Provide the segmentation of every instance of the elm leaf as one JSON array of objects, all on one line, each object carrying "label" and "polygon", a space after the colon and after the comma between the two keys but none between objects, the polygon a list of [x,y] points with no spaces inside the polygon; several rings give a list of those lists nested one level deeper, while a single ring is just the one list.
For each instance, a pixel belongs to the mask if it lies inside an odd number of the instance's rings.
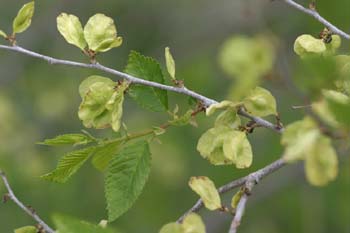
[{"label": "elm leaf", "polygon": [[30,2],[22,6],[17,15],[13,21],[13,33],[20,33],[24,31],[30,26],[34,12],[35,2],[33,1]]},{"label": "elm leaf", "polygon": [[173,79],[177,79],[175,77],[176,68],[175,70],[175,62],[173,57],[170,51],[170,49],[171,48],[167,47],[166,46],[165,51],[166,65],[168,73],[169,73],[171,78]]},{"label": "elm leaf", "polygon": [[208,177],[200,176],[198,177],[191,177],[189,181],[189,185],[193,191],[197,193],[200,197],[204,203],[205,207],[210,210],[216,210],[222,207],[221,200],[218,192],[216,188],[214,183]]},{"label": "elm leaf", "polygon": [[82,26],[80,21],[78,17],[74,15],[70,14],[62,13],[57,17],[57,26],[58,30],[68,43],[69,43],[76,46],[82,50],[84,50],[87,45],[87,44],[84,38],[84,34]]}]

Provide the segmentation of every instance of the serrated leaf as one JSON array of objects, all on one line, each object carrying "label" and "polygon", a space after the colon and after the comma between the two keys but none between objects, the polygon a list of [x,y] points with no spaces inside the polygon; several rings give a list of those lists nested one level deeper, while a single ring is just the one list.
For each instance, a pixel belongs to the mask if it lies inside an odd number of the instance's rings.
[{"label": "serrated leaf", "polygon": [[190,186],[192,190],[198,194],[202,200],[206,208],[210,210],[216,210],[222,207],[221,200],[218,192],[216,188],[214,183],[207,177],[201,176],[197,176],[199,177],[191,177],[189,182],[189,186]]},{"label": "serrated leaf", "polygon": [[24,31],[30,26],[31,22],[34,12],[35,2],[33,1],[22,6],[17,15],[13,21],[13,33],[20,33]]},{"label": "serrated leaf", "polygon": [[337,158],[336,153],[331,144],[331,140],[325,136],[321,136],[307,152],[306,160],[305,164],[306,174],[308,180],[312,185],[319,186],[323,186],[327,184],[335,179],[338,173],[338,162]]},{"label": "serrated leaf", "polygon": [[182,225],[174,222],[175,223],[169,223],[165,225],[160,229],[159,233],[184,233],[184,229],[183,229]]},{"label": "serrated leaf", "polygon": [[[164,84],[164,79],[161,68],[158,62],[150,57],[146,57],[135,51],[131,51],[129,56],[128,63],[125,69],[125,72],[136,77],[155,82],[159,83]],[[156,88],[146,86],[142,85],[135,84],[130,86],[128,93],[130,96],[132,98],[142,107],[149,110],[159,112],[168,110],[168,100],[167,91]]]},{"label": "serrated leaf", "polygon": [[317,54],[321,54],[326,51],[326,46],[322,39],[317,39],[310,35],[305,34],[300,36],[295,40],[294,47],[294,49],[295,53],[302,57],[308,55]]},{"label": "serrated leaf", "polygon": [[80,21],[78,17],[74,15],[70,14],[62,13],[57,17],[57,28],[60,33],[65,39],[67,42],[71,44],[76,46],[82,50],[84,50],[87,45],[87,44],[84,38],[84,34],[82,26]]},{"label": "serrated leaf", "polygon": [[183,230],[184,228],[184,233],[206,233],[205,225],[204,224],[201,217],[197,214],[196,213],[192,213],[188,215],[187,215],[184,220],[182,224]]},{"label": "serrated leaf", "polygon": [[108,216],[109,221],[113,221],[128,210],[135,202],[141,193],[149,175],[150,171],[151,154],[150,153],[148,143],[145,141],[140,141],[127,146],[120,150],[118,154],[114,156],[109,165],[106,172],[105,183],[105,194],[107,202]]},{"label": "serrated leaf", "polygon": [[170,51],[170,49],[171,48],[167,47],[166,46],[165,51],[166,65],[168,73],[169,73],[171,78],[173,79],[177,79],[175,77],[176,68],[175,70],[175,62],[173,57]]},{"label": "serrated leaf", "polygon": [[113,157],[113,156],[118,154],[118,150],[119,150],[123,143],[123,141],[117,141],[115,142],[109,143],[105,145],[97,147],[94,154],[92,159],[92,163],[94,166],[96,168],[101,171],[105,171],[105,170],[108,166],[109,163]]},{"label": "serrated leaf", "polygon": [[4,31],[0,30],[0,36],[4,38],[7,38],[7,35]]},{"label": "serrated leaf", "polygon": [[103,14],[95,14],[94,16],[90,17],[84,28],[84,36],[87,43],[90,49],[96,52],[105,52],[109,50],[122,44],[122,38],[117,36],[117,30],[115,25],[113,19]]},{"label": "serrated leaf", "polygon": [[38,229],[34,226],[23,226],[25,227],[18,228],[14,230],[14,233],[37,233],[38,231]]},{"label": "serrated leaf", "polygon": [[233,162],[236,166],[236,168],[243,169],[241,168],[246,168],[251,166],[253,158],[252,149],[250,144],[245,133],[240,131],[233,130],[228,134],[226,136],[224,140],[223,147],[224,156],[229,160]]},{"label": "serrated leaf", "polygon": [[305,159],[306,153],[314,144],[318,139],[321,134],[316,124],[312,119],[308,118],[304,118],[303,120],[294,122],[286,127],[281,139],[281,144],[286,147],[284,157],[288,162],[293,162],[299,160]]},{"label": "serrated leaf", "polygon": [[244,189],[241,188],[238,192],[237,191],[233,197],[232,196],[231,203],[231,207],[234,209],[236,209],[239,202],[244,193]]},{"label": "serrated leaf", "polygon": [[61,183],[65,183],[72,175],[76,173],[81,166],[86,162],[93,153],[95,149],[95,147],[90,147],[70,152],[66,154],[62,157],[58,163],[57,168],[51,172],[40,177],[42,178],[51,181]]},{"label": "serrated leaf", "polygon": [[92,142],[92,139],[86,135],[84,134],[63,134],[65,135],[60,135],[55,137],[55,138],[50,139],[46,139],[42,142],[39,142],[38,144],[51,146],[62,145],[84,145],[89,143]]},{"label": "serrated leaf", "polygon": [[244,105],[248,112],[255,116],[264,117],[264,116],[273,115],[277,115],[277,112],[276,101],[272,94],[267,90],[263,88],[259,87],[257,87],[251,91],[247,97],[243,100]]},{"label": "serrated leaf", "polygon": [[109,228],[104,228],[98,225],[93,224],[85,221],[79,220],[75,218],[65,216],[56,214],[52,218],[55,225],[57,229],[57,233],[116,233],[116,231]]}]

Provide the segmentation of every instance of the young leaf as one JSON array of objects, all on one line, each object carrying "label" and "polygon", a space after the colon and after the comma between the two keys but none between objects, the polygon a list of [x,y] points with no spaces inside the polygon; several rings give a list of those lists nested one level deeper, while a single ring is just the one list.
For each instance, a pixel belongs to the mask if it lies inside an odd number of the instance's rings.
[{"label": "young leaf", "polygon": [[18,228],[14,230],[14,233],[37,233],[38,231],[38,229],[34,226],[23,226],[25,227]]},{"label": "young leaf", "polygon": [[92,76],[87,79],[83,81],[79,88],[80,95],[83,96],[83,100],[79,108],[78,116],[83,122],[84,126],[88,128],[93,127],[99,129],[110,127],[116,132],[120,129],[122,113],[123,112],[124,92],[128,86],[128,82],[123,82],[117,86],[112,80],[98,76]]},{"label": "young leaf", "polygon": [[128,210],[135,202],[141,193],[148,177],[150,172],[150,166],[151,156],[148,144],[146,141],[140,141],[127,146],[120,150],[116,156],[114,156],[109,165],[106,172],[105,183],[105,194],[107,202],[108,216],[109,221],[113,221]]},{"label": "young leaf", "polygon": [[192,110],[188,110],[185,114],[181,116],[175,115],[174,114],[174,119],[173,119],[169,121],[168,121],[171,125],[178,126],[183,126],[187,125],[191,122],[192,118],[192,114],[193,112]]},{"label": "young leaf", "polygon": [[219,114],[215,121],[215,127],[225,126],[235,129],[239,126],[241,125],[241,120],[239,116],[237,114],[237,110],[234,108],[229,108]]},{"label": "young leaf", "polygon": [[98,225],[97,225],[74,218],[61,215],[55,214],[52,218],[55,225],[57,229],[57,232],[62,233],[116,233],[116,231],[112,229],[108,228],[104,228]]},{"label": "young leaf", "polygon": [[77,172],[80,167],[85,163],[93,153],[95,149],[95,147],[90,147],[70,152],[63,156],[60,160],[58,164],[56,169],[49,173],[42,176],[40,177],[42,178],[51,181],[61,183],[65,183],[73,174]]},{"label": "young leaf", "polygon": [[312,119],[308,118],[304,118],[303,120],[295,122],[287,126],[282,136],[281,141],[282,145],[286,146],[284,157],[288,162],[293,162],[299,160],[305,159],[306,153],[309,149],[313,147],[314,144],[318,139],[321,133],[318,129],[316,123]]},{"label": "young leaf", "polygon": [[251,146],[249,142],[245,133],[240,131],[234,131],[236,130],[232,131],[228,134],[224,140],[223,147],[224,156],[229,160],[234,162],[236,166],[238,169],[247,168],[251,166],[253,157]]},{"label": "young leaf", "polygon": [[221,109],[235,108],[239,105],[238,104],[231,101],[225,100],[219,103],[210,105],[206,110],[206,115],[209,116],[213,114],[218,110]]},{"label": "young leaf", "polygon": [[55,137],[55,138],[50,139],[46,139],[42,142],[39,142],[38,144],[51,146],[62,145],[84,145],[89,143],[92,142],[92,139],[86,135],[84,134],[63,134],[65,135],[60,135]]},{"label": "young leaf", "polygon": [[122,141],[117,141],[115,142],[109,143],[105,145],[97,147],[94,154],[92,159],[92,163],[94,166],[96,168],[101,171],[104,171],[107,167],[114,155],[117,155],[118,151],[123,143]]},{"label": "young leaf", "polygon": [[200,153],[203,158],[207,159],[211,163],[215,165],[224,165],[231,164],[236,161],[233,161],[229,159],[229,158],[225,156],[223,149],[223,145],[226,138],[233,136],[231,135],[233,130],[230,128],[225,126],[222,126],[218,127],[212,128],[205,132],[200,138],[197,144],[197,149]]},{"label": "young leaf", "polygon": [[337,158],[336,153],[331,144],[331,140],[325,136],[321,136],[315,143],[311,149],[307,151],[306,162],[305,166],[307,179],[312,184],[316,186],[323,186],[327,184],[335,179],[338,173],[338,162]]},{"label": "young leaf", "polygon": [[185,218],[182,224],[183,230],[184,228],[184,233],[206,233],[205,225],[204,224],[201,217],[197,214],[195,213],[191,213]]},{"label": "young leaf", "polygon": [[[150,57],[146,57],[137,52],[132,51],[129,56],[128,63],[125,69],[125,72],[131,75],[151,81],[163,84],[164,83],[164,79],[161,68],[158,62]],[[127,93],[142,107],[149,110],[159,112],[166,111],[168,108],[168,100],[167,91],[157,88],[149,87],[142,85],[131,85]]]},{"label": "young leaf", "polygon": [[216,188],[214,183],[207,177],[201,176],[197,177],[191,177],[189,183],[189,185],[193,191],[197,193],[200,197],[204,203],[205,207],[210,210],[216,210],[222,207],[221,200],[218,192]]},{"label": "young leaf", "polygon": [[117,30],[115,25],[113,19],[103,14],[95,14],[94,16],[90,17],[84,28],[84,33],[85,39],[90,49],[96,52],[105,52],[115,47],[119,47],[122,43],[122,38],[117,36]]},{"label": "young leaf", "polygon": [[234,209],[236,209],[239,202],[244,193],[244,189],[241,188],[232,198],[231,203],[231,207]]},{"label": "young leaf", "polygon": [[163,226],[159,232],[160,233],[184,233],[184,229],[183,229],[182,225],[174,222],[175,223],[169,223]]},{"label": "young leaf", "polygon": [[80,21],[79,18],[74,15],[70,14],[62,13],[57,17],[57,26],[58,30],[68,43],[69,43],[76,46],[82,50],[84,50],[87,44],[84,38],[84,34],[82,26]]},{"label": "young leaf", "polygon": [[324,90],[322,93],[325,98],[326,101],[329,108],[329,109],[334,116],[337,121],[347,127],[350,127],[350,98],[346,95],[342,93],[334,91],[328,90]]},{"label": "young leaf", "polygon": [[171,48],[167,47],[166,46],[165,51],[166,65],[168,73],[169,73],[171,78],[173,79],[177,79],[175,77],[175,62],[172,55],[170,51],[170,49]]},{"label": "young leaf", "polygon": [[5,32],[1,30],[0,31],[0,36],[4,38],[7,38],[7,36]]},{"label": "young leaf", "polygon": [[265,89],[260,87],[257,87],[251,91],[247,97],[243,100],[244,105],[248,112],[255,116],[263,117],[269,115],[277,115],[276,102],[275,98],[272,95],[269,91]]},{"label": "young leaf", "polygon": [[20,33],[24,31],[30,26],[31,22],[34,12],[35,2],[33,1],[22,6],[22,7],[19,11],[13,22],[13,33]]},{"label": "young leaf", "polygon": [[295,53],[302,57],[306,55],[317,54],[321,54],[326,51],[326,46],[322,39],[317,39],[310,35],[304,34],[306,35],[302,35],[297,38],[294,44],[294,49]]}]

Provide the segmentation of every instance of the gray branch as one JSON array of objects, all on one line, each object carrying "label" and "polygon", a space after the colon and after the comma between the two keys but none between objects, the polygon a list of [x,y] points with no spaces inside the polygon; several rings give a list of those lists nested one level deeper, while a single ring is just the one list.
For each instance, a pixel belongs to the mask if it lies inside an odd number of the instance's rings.
[{"label": "gray branch", "polygon": [[[125,79],[132,83],[137,84],[154,87],[157,88],[190,96],[202,102],[206,106],[204,107],[209,107],[210,105],[218,103],[217,101],[206,97],[184,87],[180,87],[170,86],[142,79],[142,78],[133,76],[119,71],[102,65],[98,63],[93,64],[89,64],[72,61],[66,60],[58,59],[37,53],[26,49],[19,46],[12,46],[0,45],[0,49],[3,49],[13,51],[44,60],[53,65],[64,65],[69,66],[80,67],[90,69],[100,70],[102,71]],[[241,109],[238,114],[248,118],[255,121],[259,125],[263,127],[273,129],[273,130],[282,132],[284,129],[280,129],[275,125],[261,118],[253,116]]]},{"label": "gray branch", "polygon": [[[250,180],[254,177],[254,182],[261,180],[261,179],[270,174],[276,171],[282,167],[286,165],[286,162],[281,158],[266,166],[244,177],[235,180],[222,186],[218,189],[219,194],[222,194],[244,185]],[[191,213],[196,212],[198,212],[204,205],[204,204],[200,198],[191,209],[190,209],[177,220],[178,223],[181,223],[185,217]]]},{"label": "gray branch", "polygon": [[306,8],[292,0],[283,0],[284,2],[293,7],[297,9],[302,12],[311,16],[321,23],[329,29],[334,33],[339,35],[348,40],[350,40],[350,35],[346,33],[334,25],[324,18],[315,10]]},{"label": "gray branch", "polygon": [[7,198],[8,198],[11,200],[25,212],[30,216],[44,229],[46,233],[54,233],[55,231],[44,222],[38,215],[34,210],[29,207],[25,206],[15,195],[11,187],[5,174],[5,173],[0,170],[0,175],[8,192],[8,194],[5,194]]}]

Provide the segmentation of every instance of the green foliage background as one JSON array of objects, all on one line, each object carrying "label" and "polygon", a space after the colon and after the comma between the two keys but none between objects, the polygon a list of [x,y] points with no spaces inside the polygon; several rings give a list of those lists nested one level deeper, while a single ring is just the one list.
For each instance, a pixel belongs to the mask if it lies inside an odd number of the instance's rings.
[{"label": "green foliage background", "polygon": [[[118,28],[118,35],[123,36],[124,42],[121,47],[98,57],[99,62],[123,71],[130,49],[163,60],[164,47],[170,46],[177,63],[177,77],[185,79],[186,86],[207,96],[219,100],[226,99],[232,80],[222,72],[218,64],[218,51],[228,36],[244,34],[272,33],[277,37],[280,49],[275,70],[264,79],[264,84],[276,97],[282,119],[285,124],[301,118],[303,111],[291,109],[291,105],[303,104],[287,87],[277,64],[285,58],[292,69],[298,58],[293,52],[293,42],[298,35],[305,33],[317,35],[323,28],[319,23],[278,1],[245,0],[193,1],[150,0],[50,1],[38,0],[36,4],[36,11],[30,31],[18,36],[18,43],[26,48],[60,58],[88,62],[81,52],[65,42],[56,29],[56,17],[61,12],[68,12],[79,16],[83,23],[96,12],[101,12],[114,18]],[[88,164],[65,185],[50,183],[38,177],[53,169],[59,157],[69,149],[51,148],[35,145],[37,141],[60,134],[78,132],[83,127],[77,116],[79,102],[78,85],[86,76],[103,73],[84,69],[49,65],[42,61],[5,51],[0,51],[0,165],[8,174],[11,184],[21,200],[33,206],[49,222],[51,213],[57,212],[78,217],[92,222],[107,218],[103,188],[103,176]],[[203,114],[198,117],[199,128],[187,127],[173,128],[161,138],[162,144],[153,143],[150,148],[153,154],[151,175],[143,193],[131,210],[112,224],[122,232],[157,232],[163,224],[175,220],[194,204],[198,197],[186,185],[190,176],[203,175],[210,177],[218,186],[247,174],[277,159],[282,151],[279,137],[269,130],[259,129],[250,138],[255,156],[252,168],[245,170],[238,170],[231,166],[215,168],[199,156],[195,146],[199,136],[212,125],[212,119],[206,119]],[[340,160],[340,174],[336,181],[323,188],[311,187],[305,180],[301,166],[293,165],[273,174],[255,189],[239,232],[259,232],[263,233],[286,232],[350,232],[350,174],[349,157],[345,155]],[[131,131],[150,127],[166,120],[164,114],[146,112],[128,98],[125,105],[123,120]],[[340,28],[348,29],[350,25],[350,2],[346,0],[331,1],[319,0],[317,6],[320,13]],[[16,227],[30,224],[32,220],[25,215],[13,203],[0,204],[0,232],[11,232]],[[227,216],[202,210],[208,232],[225,232],[231,219]],[[5,1],[1,1],[0,20],[2,29],[10,29],[13,16],[25,1]],[[173,102],[186,103],[187,98],[170,93]],[[349,53],[349,42],[343,41],[343,50]],[[96,133],[106,135],[111,129]],[[232,194],[224,196],[230,201]],[[4,190],[0,184],[0,193]]]}]

